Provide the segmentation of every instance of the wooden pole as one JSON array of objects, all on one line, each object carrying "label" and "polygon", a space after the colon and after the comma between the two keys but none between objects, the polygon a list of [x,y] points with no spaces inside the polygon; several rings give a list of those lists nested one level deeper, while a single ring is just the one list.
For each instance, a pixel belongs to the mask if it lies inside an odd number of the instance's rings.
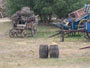
[{"label": "wooden pole", "polygon": [[59,41],[64,42],[64,32],[63,32],[60,34],[61,38],[60,36],[61,40]]}]

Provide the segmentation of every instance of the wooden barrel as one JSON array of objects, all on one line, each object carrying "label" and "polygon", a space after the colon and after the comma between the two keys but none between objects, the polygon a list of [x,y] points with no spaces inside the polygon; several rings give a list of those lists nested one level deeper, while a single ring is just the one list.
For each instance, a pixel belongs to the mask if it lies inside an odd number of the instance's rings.
[{"label": "wooden barrel", "polygon": [[59,49],[58,45],[50,45],[50,58],[59,58]]},{"label": "wooden barrel", "polygon": [[42,58],[48,58],[48,45],[40,45],[39,52],[39,57]]}]

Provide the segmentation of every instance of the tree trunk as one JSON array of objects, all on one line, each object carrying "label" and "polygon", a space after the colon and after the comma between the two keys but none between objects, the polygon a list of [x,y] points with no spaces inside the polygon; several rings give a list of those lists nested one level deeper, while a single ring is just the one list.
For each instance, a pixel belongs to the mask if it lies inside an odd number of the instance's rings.
[{"label": "tree trunk", "polygon": [[47,24],[51,22],[51,19],[52,15],[50,14],[51,15],[41,14],[40,15],[41,22]]},{"label": "tree trunk", "polygon": [[50,23],[51,22],[52,14],[50,14],[48,18],[48,23]]},{"label": "tree trunk", "polygon": [[48,15],[45,15],[45,22],[47,25],[48,21]]}]

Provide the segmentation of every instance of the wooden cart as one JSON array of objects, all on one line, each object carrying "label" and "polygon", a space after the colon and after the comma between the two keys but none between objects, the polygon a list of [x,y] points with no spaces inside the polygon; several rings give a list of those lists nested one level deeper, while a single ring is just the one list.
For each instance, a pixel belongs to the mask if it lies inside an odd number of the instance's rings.
[{"label": "wooden cart", "polygon": [[37,24],[33,22],[29,22],[31,23],[19,24],[17,24],[16,27],[12,28],[9,32],[9,36],[12,38],[19,37],[23,37],[34,36],[36,33],[37,28],[36,30],[36,28]]}]

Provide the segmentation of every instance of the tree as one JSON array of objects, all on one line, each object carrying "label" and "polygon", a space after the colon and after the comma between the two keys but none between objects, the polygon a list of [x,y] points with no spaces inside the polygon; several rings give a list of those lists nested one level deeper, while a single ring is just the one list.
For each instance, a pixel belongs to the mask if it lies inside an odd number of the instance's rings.
[{"label": "tree", "polygon": [[33,1],[34,3],[34,0],[5,0],[6,2],[6,6],[5,4],[6,10],[7,11],[9,15],[11,15],[22,8],[23,7],[28,6],[32,9],[34,5]]},{"label": "tree", "polygon": [[69,13],[73,11],[83,7],[82,2],[84,1],[78,0],[57,0],[56,3],[55,7],[58,7],[56,8],[55,9],[55,14],[57,14],[57,15],[62,17],[66,17],[68,14]]},{"label": "tree", "polygon": [[34,9],[37,15],[38,13],[40,17],[42,22],[47,23],[51,21],[52,14],[53,12],[53,5],[55,4],[55,0],[36,0],[35,3]]},{"label": "tree", "polygon": [[18,10],[19,10],[23,7],[27,6],[31,7],[32,11],[33,9],[36,15],[37,13],[40,17],[41,21],[45,23],[49,23],[51,20],[52,14],[55,14],[59,17],[66,17],[68,14],[69,13],[80,8],[84,7],[84,4],[88,2],[90,2],[89,0],[84,0],[86,1],[82,0],[83,1],[79,0],[5,0],[6,2],[6,7],[8,14],[12,15],[14,13]]}]

